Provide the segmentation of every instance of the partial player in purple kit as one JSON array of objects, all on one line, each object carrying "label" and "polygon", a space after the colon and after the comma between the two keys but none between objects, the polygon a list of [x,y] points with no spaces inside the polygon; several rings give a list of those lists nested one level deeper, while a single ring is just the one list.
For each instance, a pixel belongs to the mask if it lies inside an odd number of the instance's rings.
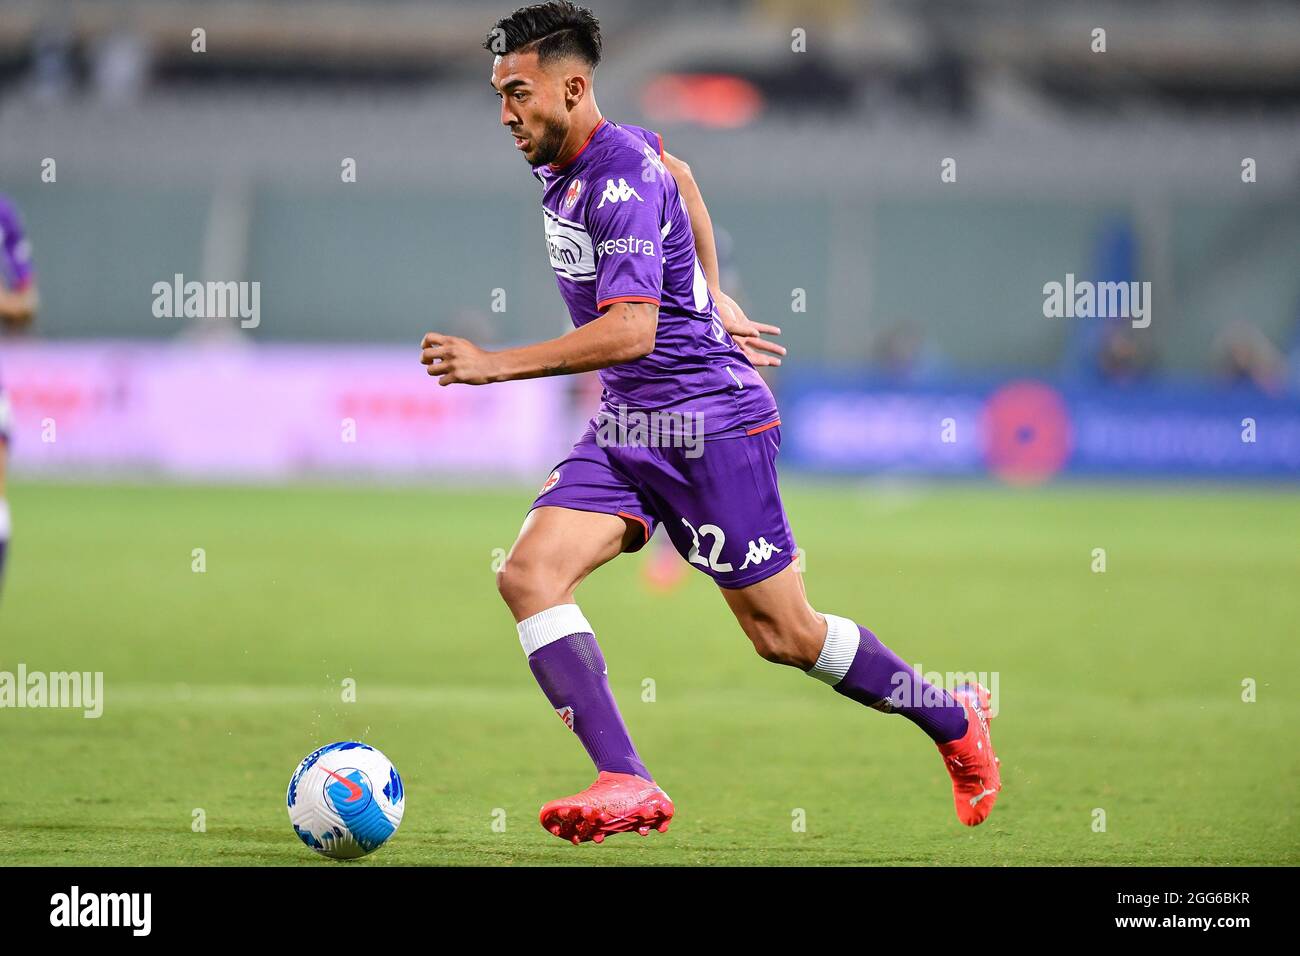
[{"label": "partial player in purple kit", "polygon": [[780,330],[752,322],[720,288],[711,220],[688,165],[667,153],[658,133],[606,120],[594,100],[593,75],[602,53],[598,21],[587,10],[561,0],[517,10],[497,23],[483,45],[496,55],[490,83],[501,101],[500,118],[542,186],[543,225],[549,257],[575,329],[563,337],[491,353],[462,338],[429,332],[422,342],[421,361],[441,385],[472,385],[598,370],[604,389],[600,408],[570,453],[547,477],[498,576],[499,591],[512,612],[531,669],[558,716],[577,734],[597,768],[597,781],[584,791],[545,804],[539,818],[549,832],[576,843],[626,831],[666,830],[674,809],[633,745],[608,684],[604,656],[573,594],[587,575],[619,554],[640,549],[661,522],[683,559],[713,578],[746,635],[764,659],[799,668],[852,700],[909,718],[936,742],[952,779],[956,814],[968,826],[983,822],[995,802],[1001,781],[988,730],[988,693],[977,684],[948,691],[928,684],[870,632],[847,618],[819,613],[809,604],[794,560],[796,545],[780,497],[776,467],[781,438],[778,406],[755,366],[779,365],[784,349],[762,337]]},{"label": "partial player in purple kit", "polygon": [[[38,298],[29,242],[26,237],[21,220],[11,200],[0,193],[0,326],[7,330],[25,327],[35,315]],[[0,379],[0,591],[3,587],[5,565],[11,528],[10,512],[6,494],[6,479],[8,448],[10,443],[11,411],[8,397]]]}]

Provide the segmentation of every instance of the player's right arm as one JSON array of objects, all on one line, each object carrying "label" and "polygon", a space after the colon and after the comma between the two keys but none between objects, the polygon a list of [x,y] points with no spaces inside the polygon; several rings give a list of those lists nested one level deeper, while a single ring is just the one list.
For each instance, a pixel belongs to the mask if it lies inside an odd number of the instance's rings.
[{"label": "player's right arm", "polygon": [[429,375],[438,377],[440,385],[459,384],[480,385],[514,380],[593,371],[633,361],[649,354],[654,349],[658,318],[658,302],[619,301],[613,303],[597,318],[559,337],[530,345],[493,352],[482,349],[466,339],[430,332],[423,338],[421,357]]},{"label": "player's right arm", "polygon": [[688,164],[670,153],[662,151],[662,161],[675,180],[689,217],[697,255],[709,289],[725,328],[755,366],[779,366],[786,350],[782,345],[762,339],[762,334],[780,335],[780,329],[772,325],[752,322],[734,300],[721,290],[719,265],[712,222],[701,192]]}]

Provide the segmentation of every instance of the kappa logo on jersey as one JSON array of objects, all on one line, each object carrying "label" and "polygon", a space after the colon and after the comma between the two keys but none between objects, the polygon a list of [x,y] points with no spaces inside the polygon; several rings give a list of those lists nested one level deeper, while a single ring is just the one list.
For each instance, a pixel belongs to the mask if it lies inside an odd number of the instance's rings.
[{"label": "kappa logo on jersey", "polygon": [[761,563],[769,559],[775,554],[783,553],[781,549],[767,542],[765,538],[761,536],[757,541],[749,540],[746,558],[740,569],[743,570],[749,566]]},{"label": "kappa logo on jersey", "polygon": [[607,179],[607,183],[600,202],[596,209],[603,208],[607,200],[612,203],[621,202],[634,198],[639,202],[643,202],[642,198],[635,189],[628,185],[625,179],[620,177],[616,186],[613,179]]},{"label": "kappa logo on jersey", "polygon": [[563,206],[565,210],[572,209],[579,197],[583,187],[583,182],[579,179],[575,179],[566,192],[563,202]]},{"label": "kappa logo on jersey", "polygon": [[574,730],[574,709],[570,706],[566,706],[562,708],[556,708],[555,712],[570,730]]}]

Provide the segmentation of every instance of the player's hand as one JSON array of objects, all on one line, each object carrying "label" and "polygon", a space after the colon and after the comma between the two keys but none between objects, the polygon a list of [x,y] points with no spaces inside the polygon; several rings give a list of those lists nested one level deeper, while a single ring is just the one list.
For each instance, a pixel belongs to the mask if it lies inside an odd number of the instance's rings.
[{"label": "player's hand", "polygon": [[763,334],[778,335],[782,333],[778,327],[751,321],[732,298],[719,290],[713,290],[712,295],[724,327],[755,367],[781,366],[781,357],[788,353],[784,346],[762,338]]},{"label": "player's hand", "polygon": [[475,385],[486,384],[495,381],[496,366],[494,360],[494,354],[481,349],[466,339],[430,332],[425,335],[422,342],[421,363],[425,365],[430,376],[438,377],[440,385],[444,386],[457,383]]}]

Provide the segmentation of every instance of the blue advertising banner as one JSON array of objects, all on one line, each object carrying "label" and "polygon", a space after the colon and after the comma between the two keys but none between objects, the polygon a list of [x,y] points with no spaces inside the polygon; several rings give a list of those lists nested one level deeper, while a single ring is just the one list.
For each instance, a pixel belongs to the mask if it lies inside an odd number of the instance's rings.
[{"label": "blue advertising banner", "polygon": [[1031,379],[902,386],[858,377],[804,375],[780,383],[785,463],[806,470],[833,473],[892,473],[943,476],[997,476],[1018,484],[1044,481],[1058,474],[1077,476],[1181,476],[1300,480],[1300,397],[1277,397],[1249,388],[1221,389],[1176,385],[1127,385],[1105,388],[1072,386]]}]

